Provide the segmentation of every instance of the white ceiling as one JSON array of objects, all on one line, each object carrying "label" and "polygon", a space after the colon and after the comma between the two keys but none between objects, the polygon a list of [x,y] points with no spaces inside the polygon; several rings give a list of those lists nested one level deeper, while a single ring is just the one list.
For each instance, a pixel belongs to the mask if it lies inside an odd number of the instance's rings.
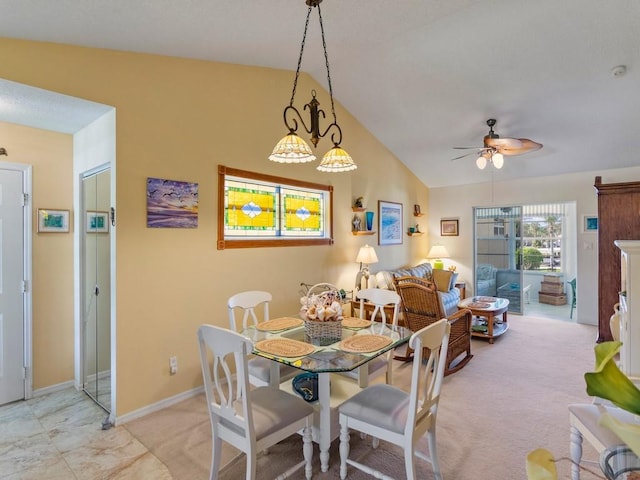
[{"label": "white ceiling", "polygon": [[[640,0],[326,0],[321,5],[335,97],[376,137],[430,187],[472,183],[526,176],[538,176],[640,165]],[[0,0],[0,32],[1,36],[289,69],[295,69],[307,7],[302,0],[268,0]],[[452,163],[450,159],[462,153],[453,146],[481,146],[488,118],[497,118],[496,133],[504,137],[526,137],[545,145],[540,151],[506,159],[501,171],[477,170],[473,155]],[[29,89],[22,91],[14,83],[0,83],[0,120],[13,121],[5,109],[6,102],[12,103],[21,124],[27,116],[46,118],[39,124],[57,124],[55,110],[67,108],[67,102],[59,99],[47,107],[48,95],[29,101]],[[302,67],[326,87],[326,75],[316,11],[313,12]],[[101,106],[76,102],[64,118],[71,130],[104,113]],[[617,65],[627,65],[627,74],[616,78],[610,71]],[[298,93],[296,104],[307,102],[307,92]],[[349,151],[350,133],[345,130],[343,145]],[[361,169],[366,169],[367,158],[355,159]]]}]

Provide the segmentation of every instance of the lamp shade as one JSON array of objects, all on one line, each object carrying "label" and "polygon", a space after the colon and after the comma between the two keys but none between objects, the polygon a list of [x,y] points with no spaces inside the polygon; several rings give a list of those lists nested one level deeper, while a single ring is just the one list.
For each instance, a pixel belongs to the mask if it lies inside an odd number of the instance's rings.
[{"label": "lamp shade", "polygon": [[278,142],[269,158],[269,160],[281,163],[304,163],[312,161],[316,159],[307,143],[297,135],[293,133],[289,133]]},{"label": "lamp shade", "polygon": [[486,167],[487,163],[487,161],[483,154],[477,158],[476,163],[477,167],[482,170]]},{"label": "lamp shade", "polygon": [[336,145],[324,155],[320,164],[318,165],[317,170],[325,172],[342,172],[354,170],[358,167],[357,166],[350,155],[342,148]]},{"label": "lamp shade", "polygon": [[438,259],[445,258],[449,258],[449,255],[446,249],[443,245],[436,245],[432,246],[428,254],[428,258]]},{"label": "lamp shade", "polygon": [[492,162],[495,168],[497,169],[501,169],[504,164],[504,159],[503,155],[499,153],[495,153],[492,157]]},{"label": "lamp shade", "polygon": [[375,251],[373,247],[368,245],[365,245],[359,249],[356,260],[356,262],[367,264],[377,263],[378,259]]}]

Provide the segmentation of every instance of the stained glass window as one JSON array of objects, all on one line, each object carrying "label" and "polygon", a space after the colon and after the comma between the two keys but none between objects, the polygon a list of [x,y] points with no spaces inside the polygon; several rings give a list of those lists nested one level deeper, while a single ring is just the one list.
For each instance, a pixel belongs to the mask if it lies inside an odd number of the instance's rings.
[{"label": "stained glass window", "polygon": [[223,235],[218,235],[218,249],[263,246],[302,245],[332,244],[331,208],[332,194],[332,187],[248,172],[219,166],[219,187],[225,194],[218,199],[224,203],[219,211],[219,228],[223,230]]}]

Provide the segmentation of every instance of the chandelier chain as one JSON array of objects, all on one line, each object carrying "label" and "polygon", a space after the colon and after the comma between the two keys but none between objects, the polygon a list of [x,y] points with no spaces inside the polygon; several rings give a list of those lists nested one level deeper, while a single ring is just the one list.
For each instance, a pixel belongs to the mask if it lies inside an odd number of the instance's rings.
[{"label": "chandelier chain", "polygon": [[327,73],[327,78],[330,96],[331,103],[331,107],[334,123],[337,123],[333,97],[329,63],[325,38],[324,30],[321,12],[320,6],[318,3],[317,8],[318,8],[319,20],[321,31],[321,35],[323,48]]},{"label": "chandelier chain", "polygon": [[[308,9],[301,46],[299,57],[297,65],[295,77],[293,85],[292,93],[289,106],[293,106],[294,99],[297,87],[297,85],[305,45],[308,28],[312,6],[309,6]],[[326,57],[326,50],[325,55]]]}]

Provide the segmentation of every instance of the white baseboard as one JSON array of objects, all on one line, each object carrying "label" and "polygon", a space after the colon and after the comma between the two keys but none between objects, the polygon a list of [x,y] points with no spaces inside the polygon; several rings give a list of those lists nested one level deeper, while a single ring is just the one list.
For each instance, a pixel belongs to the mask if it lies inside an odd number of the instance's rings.
[{"label": "white baseboard", "polygon": [[72,387],[78,389],[73,380],[72,380],[58,384],[34,390],[33,393],[33,397],[37,397],[45,395],[63,390]]},{"label": "white baseboard", "polygon": [[167,398],[153,404],[148,405],[140,409],[133,411],[121,416],[117,416],[114,420],[114,425],[120,425],[163,409],[190,398],[198,395],[204,391],[204,386],[199,386],[201,387],[186,391],[172,397]]}]

